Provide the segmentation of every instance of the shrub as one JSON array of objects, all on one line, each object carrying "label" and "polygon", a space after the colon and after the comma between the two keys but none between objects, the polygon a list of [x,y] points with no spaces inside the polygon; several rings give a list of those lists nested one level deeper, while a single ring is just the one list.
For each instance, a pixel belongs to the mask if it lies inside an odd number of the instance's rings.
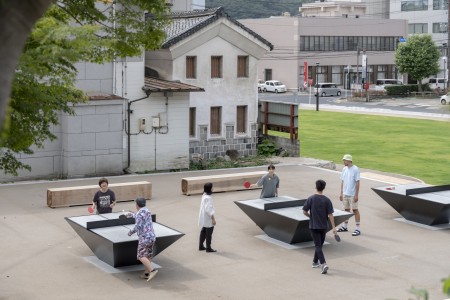
[{"label": "shrub", "polygon": [[259,155],[268,156],[272,156],[276,154],[278,148],[276,144],[272,142],[267,139],[265,139],[262,143],[258,145],[258,151]]},{"label": "shrub", "polygon": [[389,86],[385,86],[385,89],[387,93],[387,95],[408,95],[412,92],[418,91],[417,90],[417,85],[393,85]]}]

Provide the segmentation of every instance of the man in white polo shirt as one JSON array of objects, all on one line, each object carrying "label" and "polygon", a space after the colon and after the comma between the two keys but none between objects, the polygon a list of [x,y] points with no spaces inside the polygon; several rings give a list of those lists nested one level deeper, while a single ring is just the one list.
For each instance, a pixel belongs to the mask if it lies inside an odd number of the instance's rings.
[{"label": "man in white polo shirt", "polygon": [[[360,177],[360,173],[359,168],[355,165],[353,165],[352,158],[351,154],[345,154],[343,158],[344,166],[340,177],[341,181],[340,195],[339,197],[343,204],[345,211],[351,212],[350,211],[351,208],[355,216],[356,226],[356,230],[351,234],[354,236],[358,236],[361,234],[360,225],[360,215],[358,207],[359,199]],[[348,219],[338,230],[338,232],[344,232],[348,231]]]}]

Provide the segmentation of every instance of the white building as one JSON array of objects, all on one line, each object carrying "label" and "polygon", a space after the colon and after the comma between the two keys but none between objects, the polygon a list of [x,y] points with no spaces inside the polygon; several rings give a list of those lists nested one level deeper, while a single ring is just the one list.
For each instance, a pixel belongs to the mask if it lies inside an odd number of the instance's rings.
[{"label": "white building", "polygon": [[389,19],[389,0],[342,0],[326,1],[322,0],[309,3],[305,3],[299,8],[299,12],[302,17],[347,17],[351,18],[356,17],[376,19]]},{"label": "white building", "polygon": [[[390,0],[390,19],[404,19],[408,20],[408,34],[431,34],[433,39],[437,46],[442,47],[442,56],[448,56],[448,49],[449,45],[448,34],[448,0]],[[444,77],[444,65],[443,60],[441,61],[442,71],[436,77]]]},{"label": "white building", "polygon": [[299,12],[302,17],[358,17],[366,15],[367,8],[366,4],[360,1],[350,1],[336,0],[334,1],[321,1],[310,3],[305,3],[299,8]]},{"label": "white building", "polygon": [[146,66],[158,74],[160,78],[170,80],[178,80],[194,86],[202,87],[206,92],[191,94],[190,99],[189,110],[186,114],[189,118],[185,131],[190,140],[189,154],[198,154],[205,158],[212,158],[225,155],[229,150],[235,150],[244,156],[257,154],[257,135],[256,131],[257,111],[257,76],[258,72],[257,68],[258,60],[268,51],[272,50],[272,45],[264,39],[227,15],[222,8],[200,11],[173,13],[173,23],[167,28],[167,38],[161,50],[146,52]]}]

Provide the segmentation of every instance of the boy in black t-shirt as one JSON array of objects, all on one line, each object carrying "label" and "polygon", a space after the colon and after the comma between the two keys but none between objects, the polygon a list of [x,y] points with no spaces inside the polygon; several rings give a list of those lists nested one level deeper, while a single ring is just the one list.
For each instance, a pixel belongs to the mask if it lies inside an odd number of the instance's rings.
[{"label": "boy in black t-shirt", "polygon": [[303,211],[304,215],[310,218],[309,226],[315,247],[315,251],[312,265],[313,269],[322,266],[322,274],[327,274],[328,268],[322,249],[328,227],[328,219],[332,226],[333,233],[336,234],[333,212],[334,212],[333,206],[331,200],[327,197],[323,195],[323,191],[326,185],[326,182],[322,180],[316,180],[316,187],[317,193],[308,198],[303,207]]},{"label": "boy in black t-shirt", "polygon": [[93,199],[93,202],[92,207],[94,212],[97,207],[97,211],[99,214],[110,213],[112,212],[112,209],[116,203],[116,200],[114,192],[108,188],[108,180],[105,178],[101,178],[99,181],[100,190],[96,192]]}]

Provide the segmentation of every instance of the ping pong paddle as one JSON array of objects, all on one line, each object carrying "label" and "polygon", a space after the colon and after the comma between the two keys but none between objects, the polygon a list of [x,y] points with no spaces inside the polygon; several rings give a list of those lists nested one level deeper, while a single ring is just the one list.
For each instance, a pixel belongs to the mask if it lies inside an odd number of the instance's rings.
[{"label": "ping pong paddle", "polygon": [[340,242],[341,240],[341,239],[337,233],[333,235],[335,236],[334,237],[337,242]]},{"label": "ping pong paddle", "polygon": [[127,219],[127,216],[125,214],[121,214],[120,216],[119,214],[119,219]]},{"label": "ping pong paddle", "polygon": [[251,184],[249,181],[245,181],[244,183],[244,187],[247,188],[248,188],[252,185]]},{"label": "ping pong paddle", "polygon": [[94,208],[91,206],[88,207],[88,212],[92,214],[94,212]]}]

